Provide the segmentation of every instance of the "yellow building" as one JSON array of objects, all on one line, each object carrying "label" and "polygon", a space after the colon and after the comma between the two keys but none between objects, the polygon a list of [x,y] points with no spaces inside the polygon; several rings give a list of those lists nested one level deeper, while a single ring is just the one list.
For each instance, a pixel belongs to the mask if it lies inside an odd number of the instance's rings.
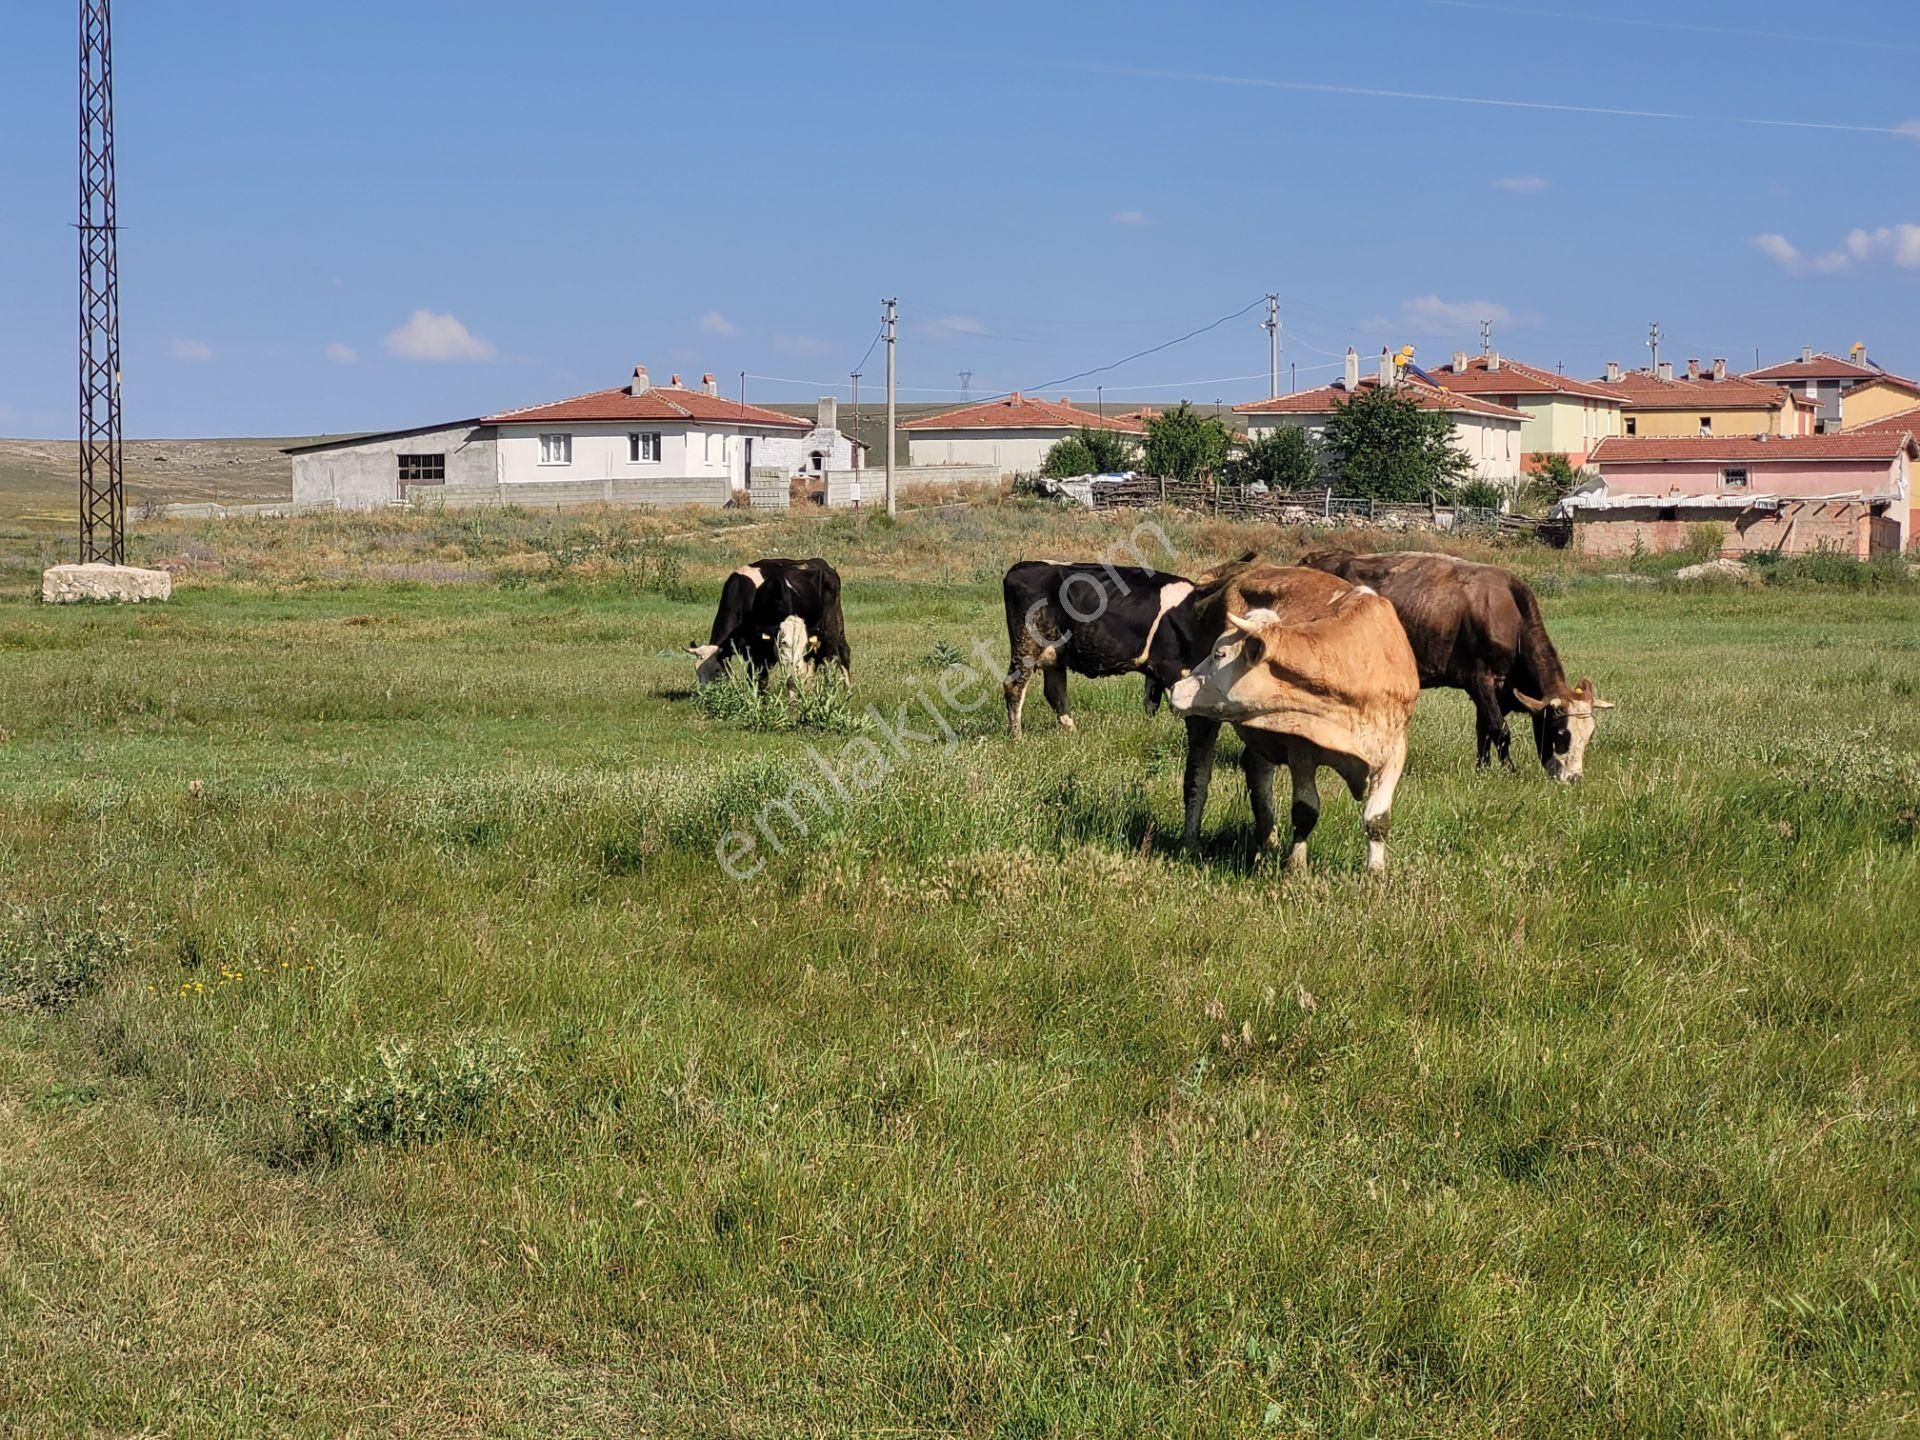
[{"label": "yellow building", "polygon": [[1841,394],[1841,426],[1843,430],[1851,430],[1920,406],[1920,383],[1890,374],[1883,374],[1853,385]]},{"label": "yellow building", "polygon": [[1432,373],[1433,381],[1451,393],[1471,396],[1522,412],[1526,417],[1520,436],[1522,466],[1530,465],[1536,455],[1561,454],[1576,468],[1584,466],[1593,449],[1604,439],[1624,434],[1623,401],[1599,383],[1576,380],[1493,353],[1472,357],[1457,351],[1451,365]]},{"label": "yellow building", "polygon": [[1781,385],[1759,382],[1728,374],[1725,361],[1716,359],[1708,371],[1692,360],[1684,374],[1676,374],[1672,362],[1662,362],[1657,371],[1624,371],[1612,364],[1605,379],[1595,384],[1622,401],[1625,435],[1643,437],[1688,437],[1704,435],[1806,435],[1816,433],[1818,402]]}]

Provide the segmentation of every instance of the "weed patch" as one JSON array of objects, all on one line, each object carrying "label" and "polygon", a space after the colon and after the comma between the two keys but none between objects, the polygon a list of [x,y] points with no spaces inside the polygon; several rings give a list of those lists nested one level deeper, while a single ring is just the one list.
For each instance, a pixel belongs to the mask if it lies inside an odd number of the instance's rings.
[{"label": "weed patch", "polygon": [[292,1098],[297,1132],[295,1158],[337,1160],[359,1143],[393,1146],[421,1145],[475,1129],[497,1112],[531,1069],[524,1050],[500,1038],[463,1038],[425,1049],[406,1039],[382,1042],[371,1067],[345,1079],[329,1076],[309,1085]]}]

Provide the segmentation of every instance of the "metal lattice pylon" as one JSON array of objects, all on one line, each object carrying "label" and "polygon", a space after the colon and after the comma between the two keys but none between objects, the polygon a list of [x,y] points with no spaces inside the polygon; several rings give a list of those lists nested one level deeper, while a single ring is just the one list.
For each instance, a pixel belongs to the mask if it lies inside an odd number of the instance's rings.
[{"label": "metal lattice pylon", "polygon": [[125,510],[112,81],[110,0],[80,0],[80,398],[81,562],[124,563]]}]

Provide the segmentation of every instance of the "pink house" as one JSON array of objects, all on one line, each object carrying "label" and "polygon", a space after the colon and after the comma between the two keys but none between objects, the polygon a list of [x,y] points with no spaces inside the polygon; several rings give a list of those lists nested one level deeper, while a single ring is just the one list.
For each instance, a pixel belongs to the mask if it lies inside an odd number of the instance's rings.
[{"label": "pink house", "polygon": [[1685,547],[1700,522],[1720,522],[1726,551],[1775,550],[1792,553],[1827,548],[1864,557],[1903,550],[1909,544],[1911,479],[1920,448],[1911,430],[1889,430],[1790,436],[1615,437],[1602,440],[1591,458],[1604,483],[1604,492],[1572,498],[1577,543],[1588,553],[1627,553],[1633,549],[1664,550]]}]

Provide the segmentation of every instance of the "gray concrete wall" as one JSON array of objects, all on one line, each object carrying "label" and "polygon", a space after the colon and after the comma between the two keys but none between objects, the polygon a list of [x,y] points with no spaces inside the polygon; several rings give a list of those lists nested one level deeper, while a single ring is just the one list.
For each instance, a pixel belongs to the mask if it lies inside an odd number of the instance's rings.
[{"label": "gray concrete wall", "polygon": [[[497,445],[493,428],[462,425],[442,430],[350,442],[292,456],[294,505],[327,505],[356,509],[379,508],[399,500],[398,457],[403,454],[444,454],[446,463],[446,489],[471,490],[498,486]],[[429,494],[442,487],[418,487]]]}]

